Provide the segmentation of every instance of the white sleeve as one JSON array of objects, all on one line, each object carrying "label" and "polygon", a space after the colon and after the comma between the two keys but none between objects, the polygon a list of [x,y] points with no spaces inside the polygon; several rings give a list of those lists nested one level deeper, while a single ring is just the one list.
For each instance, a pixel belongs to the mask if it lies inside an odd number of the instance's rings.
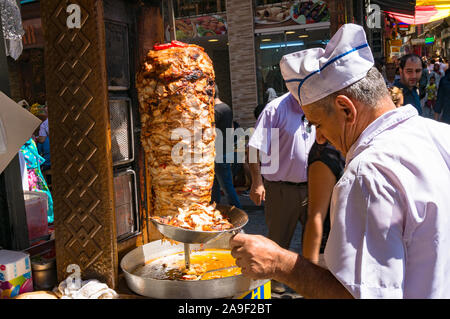
[{"label": "white sleeve", "polygon": [[398,191],[395,186],[395,182],[384,173],[380,173],[376,165],[369,163],[364,173],[341,179],[336,186],[332,198],[331,207],[332,225],[325,252],[326,264],[335,277],[348,289],[355,298],[403,298],[403,289],[405,273],[405,249],[403,241],[403,221],[402,206]]},{"label": "white sleeve", "polygon": [[253,147],[266,154],[269,152],[271,144],[271,129],[273,125],[273,118],[272,114],[268,110],[264,110],[259,117],[256,123],[254,131],[249,141],[249,146]]}]

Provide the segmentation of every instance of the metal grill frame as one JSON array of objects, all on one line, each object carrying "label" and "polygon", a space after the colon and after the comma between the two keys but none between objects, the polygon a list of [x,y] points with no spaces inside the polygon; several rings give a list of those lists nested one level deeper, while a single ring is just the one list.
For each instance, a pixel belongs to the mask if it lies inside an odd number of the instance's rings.
[{"label": "metal grill frame", "polygon": [[[137,177],[135,171],[129,168],[125,168],[114,173],[114,179],[121,176],[126,175],[131,175],[133,180],[132,181],[132,192],[131,197],[134,205],[133,209],[134,219],[134,229],[130,232],[125,233],[119,236],[116,236],[118,241],[122,241],[127,239],[131,237],[140,232],[139,217],[138,196],[137,181]],[[115,223],[117,223],[117,217],[116,215]],[[114,191],[114,197],[115,195],[115,189]],[[117,225],[116,228],[117,230]]]},{"label": "metal grill frame", "polygon": [[[130,155],[128,159],[119,161],[113,161],[113,166],[115,167],[133,162],[135,159],[135,154],[134,131],[134,125],[132,108],[131,99],[127,97],[109,97],[108,102],[109,106],[110,118],[110,126],[111,124],[111,101],[125,101],[127,105],[128,118],[129,122],[127,134],[129,139],[129,148],[128,148]],[[113,132],[111,128],[111,142],[113,137]]]},{"label": "metal grill frame", "polygon": [[[125,29],[124,47],[129,48],[130,41],[129,36],[130,31],[127,23],[120,22],[115,20],[105,19],[105,33],[106,41],[110,41],[108,34],[108,26],[115,26],[120,27]],[[127,84],[126,86],[114,85],[109,84],[110,79],[109,75],[107,76],[108,84],[108,91],[125,91],[129,90],[131,85],[130,68],[131,67],[130,62],[130,53],[126,48],[126,62],[128,66],[126,74],[126,78]],[[108,59],[108,55],[109,50],[106,50],[106,59]]]}]

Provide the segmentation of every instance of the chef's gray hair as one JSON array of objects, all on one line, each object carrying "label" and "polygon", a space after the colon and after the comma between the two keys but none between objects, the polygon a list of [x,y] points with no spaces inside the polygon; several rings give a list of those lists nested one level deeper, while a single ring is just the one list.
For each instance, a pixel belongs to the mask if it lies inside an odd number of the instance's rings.
[{"label": "chef's gray hair", "polygon": [[331,111],[333,102],[338,95],[344,95],[353,100],[355,100],[374,109],[377,105],[379,100],[389,94],[383,77],[376,67],[372,67],[367,73],[365,77],[345,88],[333,93],[326,97],[313,103],[315,107],[323,107],[329,114]]}]

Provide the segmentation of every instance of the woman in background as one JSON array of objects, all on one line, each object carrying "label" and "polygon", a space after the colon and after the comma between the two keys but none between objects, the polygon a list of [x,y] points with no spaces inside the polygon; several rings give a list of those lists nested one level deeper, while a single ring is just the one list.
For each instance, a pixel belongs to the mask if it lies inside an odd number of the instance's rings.
[{"label": "woman in background", "polygon": [[341,154],[330,143],[320,144],[315,142],[310,151],[308,158],[308,211],[306,223],[303,235],[302,249],[302,253],[304,257],[314,263],[324,266],[322,261],[319,263],[319,257],[324,251],[330,229],[330,224],[329,209],[332,192],[335,185],[342,175],[345,164],[345,161]]}]

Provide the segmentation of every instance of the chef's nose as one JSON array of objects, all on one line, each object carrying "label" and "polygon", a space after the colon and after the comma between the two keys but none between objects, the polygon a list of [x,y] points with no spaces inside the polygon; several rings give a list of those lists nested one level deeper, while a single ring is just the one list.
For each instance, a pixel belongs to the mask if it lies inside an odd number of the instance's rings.
[{"label": "chef's nose", "polygon": [[327,142],[327,140],[323,134],[322,133],[320,127],[318,130],[316,127],[316,140],[318,144],[323,144]]}]

